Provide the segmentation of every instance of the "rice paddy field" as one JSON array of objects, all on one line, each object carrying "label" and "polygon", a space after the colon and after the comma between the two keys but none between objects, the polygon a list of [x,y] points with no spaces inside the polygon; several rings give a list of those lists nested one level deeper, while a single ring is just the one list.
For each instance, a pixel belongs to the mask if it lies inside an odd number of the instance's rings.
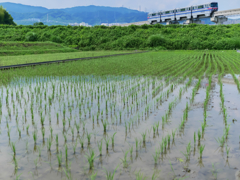
[{"label": "rice paddy field", "polygon": [[240,55],[234,51],[163,51],[82,61],[39,66],[1,71],[0,90],[0,179],[71,179],[112,180],[131,179],[135,180],[150,179],[159,179],[163,180],[174,179],[227,179],[231,180],[239,178],[240,159],[240,93],[239,77],[240,71]]}]

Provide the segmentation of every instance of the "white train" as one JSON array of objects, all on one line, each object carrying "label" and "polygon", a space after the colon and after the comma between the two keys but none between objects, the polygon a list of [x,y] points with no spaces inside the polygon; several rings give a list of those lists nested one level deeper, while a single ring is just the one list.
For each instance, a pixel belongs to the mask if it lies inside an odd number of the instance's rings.
[{"label": "white train", "polygon": [[185,20],[194,18],[195,19],[201,17],[209,17],[211,16],[213,12],[218,11],[218,3],[216,2],[211,2],[209,3],[198,5],[181,8],[170,10],[165,11],[161,11],[154,13],[152,13],[148,14],[148,20],[150,24],[154,24],[163,22],[174,21]]}]

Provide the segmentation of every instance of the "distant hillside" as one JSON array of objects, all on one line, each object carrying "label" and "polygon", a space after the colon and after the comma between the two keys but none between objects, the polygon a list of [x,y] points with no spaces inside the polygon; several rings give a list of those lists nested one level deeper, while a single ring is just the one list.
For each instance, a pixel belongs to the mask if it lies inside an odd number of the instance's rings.
[{"label": "distant hillside", "polygon": [[[91,25],[98,25],[102,23],[113,23],[117,22],[120,23],[122,22],[127,23],[139,21],[145,21],[147,18],[147,13],[121,7],[117,8],[117,7],[93,6],[94,5],[88,6],[80,6],[71,8],[59,9],[49,9],[42,7],[32,6],[13,3],[5,2],[7,3],[0,3],[12,16],[17,24],[22,24],[24,25],[28,24],[32,24],[37,21],[45,22],[43,24],[54,25],[60,24],[65,25],[69,23],[73,23],[77,22],[78,23],[85,22]],[[49,20],[47,23],[47,15]]]}]

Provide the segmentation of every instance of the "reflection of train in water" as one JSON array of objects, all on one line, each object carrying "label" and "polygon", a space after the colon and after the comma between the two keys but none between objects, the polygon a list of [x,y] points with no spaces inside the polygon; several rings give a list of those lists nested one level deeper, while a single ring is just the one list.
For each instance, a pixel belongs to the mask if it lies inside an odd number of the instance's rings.
[{"label": "reflection of train in water", "polygon": [[148,20],[150,24],[154,24],[163,22],[174,21],[184,20],[203,17],[209,17],[213,14],[212,13],[218,10],[218,3],[216,2],[210,2],[212,3],[208,3],[200,5],[192,6],[181,8],[170,10],[153,13],[148,14]]}]

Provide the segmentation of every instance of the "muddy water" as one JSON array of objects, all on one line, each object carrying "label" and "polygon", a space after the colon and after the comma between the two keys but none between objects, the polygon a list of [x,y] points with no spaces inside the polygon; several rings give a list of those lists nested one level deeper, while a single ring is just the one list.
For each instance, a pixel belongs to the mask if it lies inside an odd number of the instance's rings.
[{"label": "muddy water", "polygon": [[[168,123],[162,125],[162,117],[168,109],[168,105],[179,95],[179,89],[184,87],[186,84],[178,84],[169,97],[157,106],[153,106],[154,102],[151,98],[151,90],[145,94],[149,94],[150,116],[142,115],[146,106],[144,100],[140,102],[143,106],[138,109],[139,115],[133,110],[134,114],[128,114],[131,108],[123,110],[123,104],[121,100],[117,99],[117,112],[123,111],[123,115],[120,122],[119,114],[110,113],[103,112],[103,119],[108,119],[109,123],[106,134],[103,133],[103,128],[101,120],[96,120],[97,104],[97,98],[91,101],[89,90],[86,99],[84,91],[80,97],[74,97],[74,90],[70,91],[63,96],[57,95],[51,106],[44,98],[44,93],[41,91],[42,106],[39,106],[40,99],[33,88],[38,87],[37,83],[33,85],[26,84],[20,87],[25,88],[23,95],[19,95],[20,102],[15,95],[17,89],[14,82],[8,87],[2,87],[2,102],[0,156],[0,179],[16,179],[16,175],[20,175],[20,179],[67,179],[66,175],[63,169],[71,169],[69,172],[73,179],[90,179],[91,173],[86,157],[91,148],[95,151],[96,157],[94,164],[94,172],[97,173],[96,179],[106,179],[105,174],[105,168],[109,171],[113,172],[115,168],[119,165],[115,175],[115,179],[136,179],[136,173],[139,172],[150,180],[154,171],[158,178],[156,179],[171,179],[185,177],[188,179],[214,179],[215,175],[219,179],[235,179],[235,172],[240,168],[239,155],[240,148],[239,141],[240,116],[239,112],[240,98],[237,88],[233,83],[226,83],[223,80],[223,89],[230,127],[229,137],[226,144],[230,147],[230,154],[227,159],[225,148],[221,149],[215,139],[222,136],[225,127],[220,104],[220,88],[216,81],[213,81],[211,88],[211,97],[208,105],[207,116],[207,126],[200,143],[205,145],[202,161],[199,157],[199,149],[198,142],[194,145],[193,138],[193,134],[199,130],[203,121],[203,106],[206,93],[207,79],[203,79],[201,87],[197,93],[194,102],[190,104],[191,93],[194,83],[187,90],[177,102],[173,109]],[[155,154],[155,150],[159,148],[163,138],[179,127],[187,101],[190,106],[188,118],[182,131],[177,131],[174,142],[172,139],[165,153],[161,154],[156,165],[152,156]],[[71,118],[70,127],[74,127],[74,138],[72,135],[67,121],[66,120],[67,140],[66,144],[62,134],[63,128],[62,120],[63,118],[64,101],[68,107],[66,114],[66,119]],[[105,137],[109,138],[116,132],[114,148],[110,139],[108,152],[106,149],[105,141],[103,139],[103,155],[99,156],[97,142]],[[36,125],[32,125],[31,114],[30,110],[31,106],[26,92],[33,92],[33,99]],[[55,137],[57,133],[59,137],[59,150],[63,152],[62,159],[62,168],[58,167]],[[10,142],[16,142],[16,157],[18,161],[18,167],[16,171],[10,146]],[[85,118],[84,110],[88,107],[85,102],[89,100],[92,104],[92,114],[95,114],[95,121],[93,122],[87,110]],[[73,150],[73,146],[78,136],[85,137],[84,148],[80,148],[79,137],[75,155]],[[13,100],[9,101],[9,108],[7,108],[5,101],[7,89],[13,89]],[[40,115],[41,110],[45,118],[44,126],[46,135],[43,141],[41,132]],[[182,152],[186,152],[186,146],[191,141],[191,153],[190,160],[186,161]],[[127,160],[127,167],[123,167],[121,160],[124,158],[124,154],[133,145],[133,151],[132,155],[128,151]],[[52,146],[50,153],[47,149],[47,140],[50,136],[50,126],[53,130]],[[42,149],[40,157],[33,140],[33,131],[37,131],[38,138],[36,145]],[[78,101],[82,97],[84,97],[84,109],[82,106],[82,114],[79,116]],[[160,124],[157,134],[153,134],[152,126],[160,120]],[[128,128],[126,134],[124,121],[129,122],[134,119],[138,119]],[[91,144],[87,145],[86,132],[92,133]],[[79,136],[74,125],[74,119],[77,123],[81,123]],[[143,146],[141,133],[147,132],[146,140],[146,144]],[[104,109],[106,99],[112,99],[107,95],[102,101],[100,108]],[[141,142],[137,151],[135,145],[135,137]],[[16,118],[18,121],[18,127],[22,130],[20,139],[17,128]],[[166,92],[169,86],[165,86],[158,95],[158,98],[162,92]],[[65,144],[68,148],[68,156],[67,161],[65,155]],[[49,89],[46,94],[51,95],[51,82],[49,82]],[[7,121],[10,128],[10,141],[8,136]],[[80,119],[86,121],[85,131]],[[26,134],[26,128],[28,124],[30,125],[29,132]],[[59,121],[57,121],[56,113],[59,113]],[[11,116],[8,115],[8,109],[11,109]],[[27,111],[25,120],[24,108]],[[129,89],[135,85],[133,81],[132,84]],[[72,106],[72,113],[68,110]],[[65,82],[66,86],[72,83]],[[120,89],[115,95],[120,94]],[[137,99],[141,99],[140,94]],[[213,168],[212,164],[214,164],[215,170]],[[108,107],[110,111],[110,103]]]}]

